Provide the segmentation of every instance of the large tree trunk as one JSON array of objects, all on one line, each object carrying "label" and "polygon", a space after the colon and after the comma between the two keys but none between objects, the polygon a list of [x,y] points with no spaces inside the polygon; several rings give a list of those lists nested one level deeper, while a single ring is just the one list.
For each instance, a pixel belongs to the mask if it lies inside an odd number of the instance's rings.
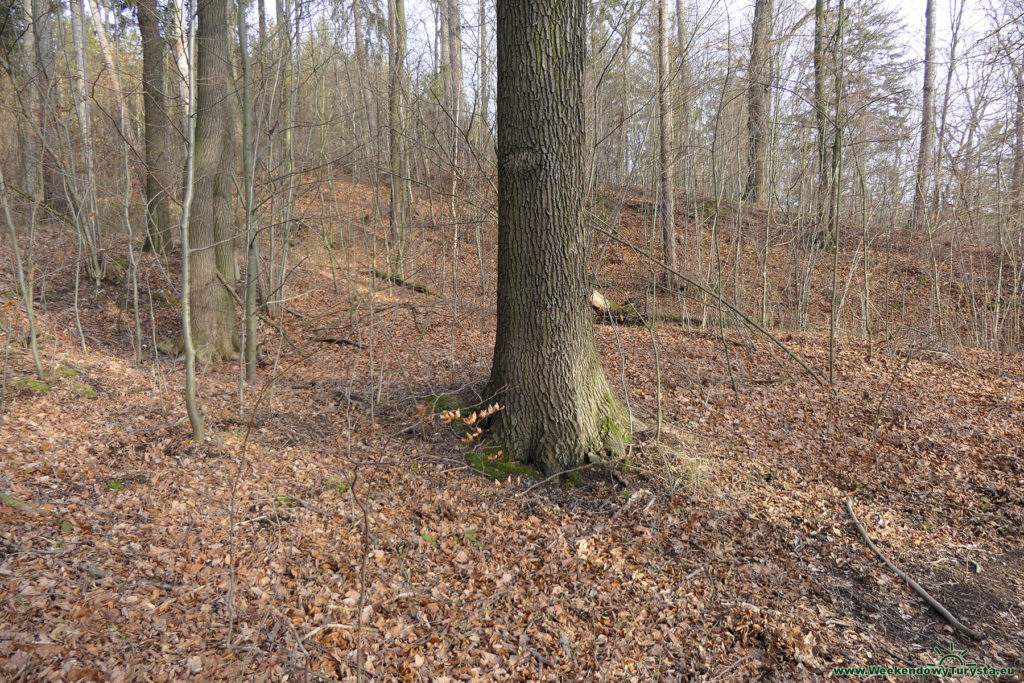
[{"label": "large tree trunk", "polygon": [[924,217],[924,210],[932,172],[935,141],[935,15],[934,0],[928,0],[926,6],[925,70],[924,77],[921,134],[916,176],[913,212],[915,223],[920,224]]},{"label": "large tree trunk", "polygon": [[[225,262],[234,245],[232,193],[232,172],[234,168],[232,111],[224,105],[231,95],[229,84],[231,58],[230,45],[225,38],[228,27],[227,0],[201,0],[198,10],[196,92],[195,170],[193,207],[188,226],[191,255],[189,283],[192,295],[191,326],[197,358],[202,362],[216,362],[237,357],[240,346],[233,300],[227,287],[234,284],[234,269]],[[181,353],[181,334],[161,349]]]},{"label": "large tree trunk", "polygon": [[496,341],[488,393],[504,407],[495,416],[492,436],[511,459],[532,462],[548,473],[567,470],[606,450],[622,449],[624,415],[600,364],[588,301],[587,267],[590,238],[582,220],[584,185],[584,115],[583,84],[586,43],[587,0],[497,0],[498,205],[499,219],[497,319]]},{"label": "large tree trunk", "polygon": [[147,237],[146,248],[165,255],[172,247],[173,228],[169,208],[169,193],[173,182],[169,139],[170,121],[168,117],[165,95],[165,66],[167,46],[159,31],[156,0],[139,0],[137,10],[143,54],[144,131],[145,147],[147,218]]},{"label": "large tree trunk", "polygon": [[756,0],[751,41],[751,53],[748,68],[748,135],[749,139],[748,174],[744,197],[757,204],[764,202],[770,141],[769,127],[771,95],[771,77],[769,65],[769,44],[774,2],[770,0]]},{"label": "large tree trunk", "polygon": [[658,0],[658,105],[660,136],[661,203],[660,218],[664,259],[666,264],[674,270],[678,270],[676,252],[674,222],[673,125],[669,70],[668,31],[668,21],[667,0]]}]

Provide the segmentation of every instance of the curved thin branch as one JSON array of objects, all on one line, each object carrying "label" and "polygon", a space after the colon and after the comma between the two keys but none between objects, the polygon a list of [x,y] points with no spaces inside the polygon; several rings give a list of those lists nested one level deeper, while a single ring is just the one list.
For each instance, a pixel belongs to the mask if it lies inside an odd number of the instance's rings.
[{"label": "curved thin branch", "polygon": [[935,599],[920,585],[886,558],[870,539],[865,529],[854,513],[851,499],[848,495],[846,507],[858,530],[869,548],[895,573],[906,582],[937,612],[951,625],[957,630],[975,640],[981,640],[981,635],[963,624]]}]

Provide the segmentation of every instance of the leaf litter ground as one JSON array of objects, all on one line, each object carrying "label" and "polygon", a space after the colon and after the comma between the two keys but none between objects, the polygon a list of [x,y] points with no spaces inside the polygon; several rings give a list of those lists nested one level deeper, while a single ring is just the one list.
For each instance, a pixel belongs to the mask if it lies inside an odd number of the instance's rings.
[{"label": "leaf litter ground", "polygon": [[[724,334],[664,323],[654,328],[597,326],[605,368],[637,417],[636,441],[626,459],[558,483],[517,475],[494,481],[467,465],[468,444],[436,415],[430,399],[446,392],[468,402],[486,380],[494,328],[492,252],[462,244],[455,322],[452,272],[426,266],[452,260],[448,240],[424,227],[411,261],[433,294],[415,292],[369,276],[360,258],[372,251],[353,227],[332,258],[313,234],[291,287],[303,294],[264,336],[261,382],[245,389],[241,413],[236,366],[202,367],[199,381],[211,442],[194,445],[183,417],[181,366],[165,358],[134,365],[123,283],[82,291],[86,352],[79,345],[70,308],[70,269],[54,269],[55,301],[40,303],[47,388],[31,386],[30,362],[16,339],[8,347],[0,451],[3,457],[0,515],[0,670],[6,680],[351,680],[360,666],[365,680],[815,680],[839,666],[928,664],[951,645],[981,664],[1020,668],[1024,645],[1024,360],[1018,355],[890,342],[868,356],[864,343],[841,336],[835,392],[817,385],[761,342],[728,327]],[[959,618],[985,635],[981,643],[964,640],[866,550],[844,508],[848,494],[876,544]],[[783,341],[820,369],[827,365],[827,334],[783,333]],[[175,330],[174,301],[156,302],[150,323],[158,338]],[[155,267],[142,269],[144,292],[165,289]],[[606,276],[637,271],[622,251]],[[5,327],[20,320],[13,306],[5,306]],[[661,435],[654,345],[661,374]]]}]

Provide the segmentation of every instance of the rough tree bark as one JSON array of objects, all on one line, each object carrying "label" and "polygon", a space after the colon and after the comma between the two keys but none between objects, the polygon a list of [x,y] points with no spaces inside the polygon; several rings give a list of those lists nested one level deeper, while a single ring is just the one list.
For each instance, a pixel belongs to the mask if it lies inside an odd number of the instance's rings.
[{"label": "rough tree bark", "polygon": [[[232,296],[226,287],[234,285],[234,269],[227,261],[233,254],[234,233],[232,204],[234,157],[232,111],[224,104],[230,98],[231,46],[225,38],[228,27],[227,0],[201,0],[198,10],[196,87],[195,171],[193,207],[189,222],[190,262],[189,283],[192,294],[191,325],[197,360],[206,363],[237,358],[240,345]],[[182,351],[181,334],[161,345],[161,349],[176,354]]]},{"label": "rough tree bark", "polygon": [[143,74],[144,120],[147,216],[147,239],[145,248],[161,254],[167,254],[173,246],[173,227],[171,223],[168,193],[173,183],[169,134],[171,123],[167,113],[165,94],[165,79],[167,44],[160,34],[158,26],[158,13],[156,0],[137,0],[137,14],[143,52]]},{"label": "rough tree bark", "polygon": [[584,180],[584,108],[583,91],[588,0],[497,0],[498,205],[499,224],[498,257],[497,332],[488,393],[504,407],[495,415],[491,436],[513,460],[533,462],[546,473],[564,471],[599,456],[602,451],[622,450],[624,411],[612,392],[600,363],[588,301],[587,263],[591,237],[582,220]]},{"label": "rough tree bark", "polygon": [[771,98],[771,78],[769,66],[769,44],[774,4],[774,0],[756,0],[753,21],[750,58],[748,68],[748,135],[749,139],[748,172],[744,198],[758,204],[764,203],[769,151],[769,129]]},{"label": "rough tree bark", "polygon": [[917,166],[913,212],[914,224],[921,225],[924,218],[924,212],[933,166],[933,158],[935,143],[935,0],[928,0],[926,6],[925,68],[924,75],[922,113],[920,147]]}]

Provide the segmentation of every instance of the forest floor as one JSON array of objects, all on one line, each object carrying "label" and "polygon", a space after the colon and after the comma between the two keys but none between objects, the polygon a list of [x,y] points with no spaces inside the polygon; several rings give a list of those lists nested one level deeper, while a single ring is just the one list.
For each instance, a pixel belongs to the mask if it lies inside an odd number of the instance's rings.
[{"label": "forest floor", "polygon": [[[732,326],[596,326],[605,368],[638,422],[627,458],[550,482],[489,456],[437,413],[474,402],[490,367],[494,323],[493,235],[485,230],[478,255],[472,229],[460,241],[459,274],[451,273],[451,238],[425,228],[417,235],[414,272],[431,290],[418,293],[368,275],[371,250],[355,205],[336,242],[308,234],[297,240],[290,300],[274,327],[264,326],[260,382],[240,388],[237,364],[202,367],[198,376],[209,441],[193,444],[182,404],[183,368],[145,343],[137,365],[123,272],[98,288],[83,282],[78,305],[85,351],[75,323],[73,248],[57,226],[41,227],[34,241],[37,273],[41,350],[48,381],[37,383],[21,337],[4,342],[0,437],[0,678],[7,680],[355,680],[419,680],[812,680],[831,676],[833,667],[926,665],[950,654],[993,668],[1024,668],[1024,357],[890,335],[872,348],[845,332],[837,339],[834,388],[818,383],[763,337]],[[178,309],[155,262],[142,267],[143,339],[164,338],[177,329]],[[867,549],[847,510],[847,499],[879,548],[981,638],[974,641],[955,631]],[[780,341],[820,372],[828,365],[828,333],[774,330]],[[4,328],[23,326],[5,249],[0,312]],[[624,292],[636,267],[621,253],[606,277]]]}]

